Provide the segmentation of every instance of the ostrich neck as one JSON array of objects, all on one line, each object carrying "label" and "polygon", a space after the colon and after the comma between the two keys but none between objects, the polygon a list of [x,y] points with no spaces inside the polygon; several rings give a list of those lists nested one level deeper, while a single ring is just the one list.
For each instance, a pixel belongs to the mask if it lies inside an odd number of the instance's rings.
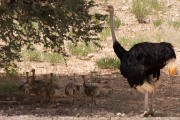
[{"label": "ostrich neck", "polygon": [[35,78],[35,73],[33,72],[32,78],[32,82],[34,82]]},{"label": "ostrich neck", "polygon": [[29,76],[27,74],[26,78],[26,82],[30,81],[29,80]]},{"label": "ostrich neck", "polygon": [[122,60],[122,58],[123,58],[126,53],[127,55],[127,52],[121,45],[117,40],[115,35],[114,26],[114,17],[113,19],[114,15],[114,11],[112,12],[110,12],[110,27],[112,36],[113,44],[114,51],[120,60]]},{"label": "ostrich neck", "polygon": [[112,37],[113,43],[117,42],[116,41],[116,38],[114,28],[114,11],[112,12],[110,12],[110,26]]},{"label": "ostrich neck", "polygon": [[85,79],[83,79],[84,83],[83,82],[83,86],[87,86],[86,85]]}]

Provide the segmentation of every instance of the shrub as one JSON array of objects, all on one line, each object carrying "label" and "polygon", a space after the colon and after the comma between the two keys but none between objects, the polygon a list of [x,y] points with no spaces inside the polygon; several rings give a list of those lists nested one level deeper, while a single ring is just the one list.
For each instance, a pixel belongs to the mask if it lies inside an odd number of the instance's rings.
[{"label": "shrub", "polygon": [[[115,15],[114,20],[114,25],[115,29],[118,29],[119,28],[121,24],[121,20],[117,17]],[[107,19],[107,24],[110,25],[110,21],[108,16]]]},{"label": "shrub", "polygon": [[23,58],[31,61],[41,62],[42,60],[42,53],[40,51],[34,50],[27,50],[22,53]]},{"label": "shrub", "polygon": [[101,58],[96,61],[96,64],[99,68],[104,69],[118,69],[120,64],[120,63],[119,59],[115,58],[103,57],[105,58]]},{"label": "shrub", "polygon": [[180,27],[180,21],[173,21],[168,23],[176,29],[179,29]]},{"label": "shrub", "polygon": [[16,92],[18,90],[18,86],[17,81],[13,80],[5,79],[3,77],[3,81],[1,78],[0,83],[0,93],[5,93],[12,92]]},{"label": "shrub", "polygon": [[68,48],[71,53],[71,54],[79,56],[86,56],[90,53],[94,52],[96,50],[97,46],[91,42],[88,42],[87,44],[83,42],[82,42],[80,43],[79,43],[76,45],[72,43],[70,43],[68,44]]},{"label": "shrub", "polygon": [[111,33],[109,28],[104,28],[101,33],[100,36],[101,34],[101,39],[104,40],[106,40],[109,35],[110,37]]},{"label": "shrub", "polygon": [[132,12],[135,16],[137,19],[139,23],[144,23],[145,20],[147,15],[149,14],[148,8],[149,6],[147,0],[133,0],[132,3]]},{"label": "shrub", "polygon": [[157,18],[157,19],[153,21],[153,25],[157,27],[162,25],[163,21],[163,19],[161,18]]},{"label": "shrub", "polygon": [[151,13],[155,11],[155,12],[157,11],[164,10],[164,8],[163,4],[162,4],[157,0],[133,0],[132,2],[132,6],[131,10],[133,14],[134,14],[137,19],[139,23],[144,23],[147,16]]},{"label": "shrub", "polygon": [[62,62],[63,60],[62,54],[61,56],[59,53],[45,53],[44,56],[44,61],[49,62],[53,64]]}]

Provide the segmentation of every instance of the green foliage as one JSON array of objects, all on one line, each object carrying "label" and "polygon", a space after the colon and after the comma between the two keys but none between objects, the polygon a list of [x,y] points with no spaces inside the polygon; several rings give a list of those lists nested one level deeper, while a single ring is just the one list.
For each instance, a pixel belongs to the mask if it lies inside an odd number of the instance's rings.
[{"label": "green foliage", "polygon": [[100,35],[101,37],[100,36],[101,40],[106,40],[107,37],[111,35],[111,33],[110,28],[104,28],[101,33]]},{"label": "green foliage", "polygon": [[56,1],[44,0],[37,1],[31,0],[26,1],[24,0],[1,0],[0,11],[0,38],[1,42],[0,49],[1,54],[0,57],[0,67],[2,68],[15,61],[20,61],[21,56],[20,53],[23,46],[27,46],[28,49],[33,47],[34,44],[43,44],[44,47],[49,48],[53,51],[60,53],[64,53],[64,41],[68,40],[75,43],[79,41],[83,41],[86,42],[99,40],[98,35],[102,30],[103,28],[100,21],[103,21],[105,18],[105,16],[100,14],[94,13],[90,14],[89,12],[90,8],[94,7],[95,3],[91,0],[86,1],[84,0],[60,0]]},{"label": "green foliage", "polygon": [[0,81],[0,93],[9,93],[16,92],[18,89],[18,85],[16,80],[12,80],[4,78],[1,78]]},{"label": "green foliage", "polygon": [[104,0],[104,3],[107,4],[108,4],[108,1],[110,0]]},{"label": "green foliage", "polygon": [[[115,29],[118,29],[119,28],[121,24],[121,20],[117,17],[115,15],[114,20],[114,25]],[[110,25],[110,21],[109,17],[107,17],[107,21],[108,25]]]},{"label": "green foliage", "polygon": [[126,37],[122,37],[122,39],[121,37],[119,42],[124,46],[132,46],[131,43],[132,45],[132,40],[130,38]]},{"label": "green foliage", "polygon": [[139,23],[144,23],[146,18],[150,13],[162,10],[164,9],[163,3],[162,5],[158,0],[133,0],[132,2],[132,6],[131,10],[133,14],[134,14],[137,19]]},{"label": "green foliage", "polygon": [[105,58],[101,58],[96,61],[96,64],[99,68],[104,69],[118,69],[120,64],[120,63],[119,59],[115,58],[103,57]]},{"label": "green foliage", "polygon": [[164,6],[164,5],[157,0],[150,0],[148,1],[149,3],[151,8],[157,11],[163,11],[165,7]]},{"label": "green foliage", "polygon": [[144,37],[145,36],[141,36],[137,38],[132,41],[131,46],[131,47],[135,45],[136,44],[149,41],[148,38]]},{"label": "green foliage", "polygon": [[41,52],[37,50],[27,50],[22,53],[24,59],[25,58],[27,60],[33,61],[40,62],[42,61],[42,57],[43,57]]},{"label": "green foliage", "polygon": [[122,45],[130,48],[134,46],[134,45],[140,43],[149,41],[148,40],[148,38],[140,36],[140,37],[133,39],[127,38],[129,37],[124,37],[120,38],[120,41],[119,41]]},{"label": "green foliage", "polygon": [[139,23],[144,23],[144,22],[146,18],[149,13],[148,8],[149,6],[147,0],[133,0],[132,3],[132,12],[135,16],[137,19]]},{"label": "green foliage", "polygon": [[16,65],[14,64],[12,65],[8,65],[10,66],[5,67],[5,71],[6,75],[12,77],[16,78],[18,75],[18,70]]},{"label": "green foliage", "polygon": [[86,43],[82,42],[81,42],[77,44],[70,43],[68,44],[68,48],[71,53],[71,54],[79,56],[86,56],[90,53],[94,52],[97,48],[98,47],[91,42]]},{"label": "green foliage", "polygon": [[121,20],[117,17],[115,17],[114,20],[114,25],[115,29],[118,29],[119,28],[121,24]]},{"label": "green foliage", "polygon": [[168,23],[176,29],[179,29],[180,27],[180,21],[173,21]]},{"label": "green foliage", "polygon": [[153,25],[157,27],[162,25],[163,21],[163,19],[161,18],[157,18],[157,19],[153,21]]},{"label": "green foliage", "polygon": [[44,60],[47,62],[49,62],[53,64],[62,62],[63,60],[62,54],[61,56],[59,53],[45,53],[44,56]]},{"label": "green foliage", "polygon": [[40,51],[36,50],[25,50],[27,51],[23,51],[22,54],[22,59],[25,60],[40,62],[48,62],[53,64],[62,62],[63,60],[63,56],[61,54],[53,52],[49,53],[44,53]]}]

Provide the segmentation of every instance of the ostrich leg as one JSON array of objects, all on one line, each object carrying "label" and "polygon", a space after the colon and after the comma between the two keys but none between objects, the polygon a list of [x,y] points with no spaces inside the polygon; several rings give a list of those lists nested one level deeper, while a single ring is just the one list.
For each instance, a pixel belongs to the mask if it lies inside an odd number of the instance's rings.
[{"label": "ostrich leg", "polygon": [[155,93],[155,89],[151,94],[151,98],[149,99],[151,99],[150,104],[149,115],[153,116],[155,111],[154,112],[153,105]]},{"label": "ostrich leg", "polygon": [[144,93],[145,97],[144,95],[144,110],[143,117],[145,117],[149,116],[149,103],[148,105],[149,99],[149,93],[150,92],[146,91]]},{"label": "ostrich leg", "polygon": [[[149,115],[153,116],[154,114],[153,103],[154,99],[155,85],[154,84],[152,85],[154,89],[153,90],[152,92],[149,92],[145,90],[144,95],[145,93],[145,100],[144,103],[145,101],[144,106],[144,110],[145,110],[143,114],[143,117],[148,117]],[[154,76],[149,76],[150,81],[152,81],[153,77]],[[150,95],[150,107],[149,104],[149,93]]]}]

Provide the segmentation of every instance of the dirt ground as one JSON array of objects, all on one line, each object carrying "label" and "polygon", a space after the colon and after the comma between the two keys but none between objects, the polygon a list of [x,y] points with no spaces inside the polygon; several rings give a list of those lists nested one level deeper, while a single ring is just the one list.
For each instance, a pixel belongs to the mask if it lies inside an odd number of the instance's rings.
[{"label": "dirt ground", "polygon": [[[96,105],[90,103],[90,99],[83,93],[83,88],[81,85],[81,90],[76,100],[74,105],[71,104],[71,100],[65,96],[64,91],[64,86],[68,83],[72,81],[68,79],[75,77],[72,74],[72,76],[64,74],[65,75],[56,74],[58,79],[57,81],[60,87],[59,94],[58,98],[55,98],[56,102],[48,102],[46,101],[42,103],[38,102],[38,97],[31,95],[27,96],[19,93],[0,94],[0,115],[8,118],[7,116],[19,116],[18,119],[22,118],[26,116],[31,116],[30,118],[34,119],[43,117],[47,118],[51,116],[51,117],[55,118],[62,117],[66,117],[62,119],[65,119],[68,115],[72,119],[76,118],[83,119],[83,118],[94,119],[98,118],[105,119],[111,118],[116,119],[120,118],[129,119],[132,117],[138,119],[143,112],[144,95],[135,90],[130,88],[125,78],[120,74],[119,75],[119,70],[98,70],[101,74],[101,78],[98,82],[90,80],[95,84],[99,86],[101,91],[96,100]],[[164,68],[161,73],[161,78],[160,78],[162,82],[156,92],[154,103],[155,117],[167,118],[171,118],[176,119],[176,117],[180,117],[180,91],[179,87],[180,83],[180,76],[169,77],[165,72]],[[76,80],[75,80],[78,84],[82,85],[82,81],[81,75],[85,74],[89,80],[90,76],[88,71],[79,74],[77,70],[76,76]],[[82,63],[86,64],[90,62],[88,61],[78,59],[79,63]],[[177,51],[177,56],[179,62],[180,59],[180,51]],[[40,74],[37,78],[38,79],[43,77]],[[64,67],[63,71],[68,68]],[[42,67],[36,67],[39,69]],[[64,65],[60,65],[61,67]]]},{"label": "dirt ground", "polygon": [[[132,120],[140,119],[140,114],[143,114],[144,95],[133,89],[129,86],[126,79],[120,74],[119,70],[103,70],[97,69],[94,61],[99,58],[107,56],[115,56],[112,47],[112,42],[110,36],[107,40],[102,43],[103,48],[94,53],[93,52],[93,57],[86,60],[80,59],[74,56],[70,56],[67,61],[68,68],[63,64],[52,65],[48,63],[38,63],[26,61],[19,63],[20,71],[24,76],[24,72],[29,71],[33,68],[36,68],[37,78],[42,79],[44,74],[48,74],[52,72],[58,77],[57,82],[60,87],[59,93],[57,99],[56,97],[56,102],[48,102],[38,103],[38,97],[31,95],[27,96],[22,94],[19,92],[4,94],[0,94],[0,120],[9,119],[9,120],[38,119],[60,119],[65,120],[70,119],[74,120],[78,119],[82,120],[87,119],[101,120],[112,119],[116,120],[121,119],[134,119]],[[126,36],[133,38],[138,34],[149,36],[153,39],[157,36],[157,32],[163,35],[162,40],[174,43],[177,57],[178,68],[180,72],[180,33],[176,30],[171,27],[167,27],[167,23],[164,23],[160,28],[156,28],[151,24],[138,24],[137,21],[130,12],[128,4],[125,0],[120,0],[115,4],[116,0],[111,2],[107,3],[115,5],[116,14],[115,15],[121,18],[122,22],[124,23],[116,32],[117,35]],[[180,76],[169,77],[166,73],[164,68],[161,72],[161,76],[160,78],[162,82],[156,91],[154,103],[155,117],[147,119],[180,119]],[[101,80],[94,83],[100,87],[100,94],[96,100],[96,105],[90,104],[90,100],[83,92],[83,88],[82,86],[74,105],[70,105],[70,99],[66,97],[64,93],[65,85],[70,82],[69,78],[73,78],[73,74],[76,74],[76,82],[81,85],[83,81],[80,75],[86,75],[89,80],[90,72],[95,69],[101,73]],[[179,19],[177,15],[180,15],[179,11],[180,5],[180,1],[176,0],[171,0],[171,6],[165,13],[161,15],[164,19],[168,20],[173,19]],[[150,18],[151,23],[153,18]],[[24,77],[19,80],[22,81]],[[174,41],[171,40],[173,37]]]},{"label": "dirt ground", "polygon": [[[63,85],[68,83],[67,76],[61,76],[60,84],[61,88],[61,94],[55,103],[51,102],[47,102],[39,103],[37,97],[33,96],[28,96],[22,95],[18,93],[11,93],[3,95],[0,95],[0,115],[10,118],[6,116],[19,116],[21,118],[28,115],[31,119],[51,117],[65,117],[65,119],[68,115],[71,119],[78,118],[99,118],[103,119],[112,118],[129,118],[134,117],[138,119],[143,111],[143,104],[144,96],[140,93],[135,90],[131,89],[126,81],[119,73],[110,71],[105,71],[110,74],[104,74],[103,77],[98,85],[101,86],[101,94],[97,98],[97,105],[90,104],[89,98],[85,96],[82,89],[74,105],[70,105],[70,100],[64,94],[64,90]],[[180,77],[169,77],[165,74],[163,72],[161,77],[162,81],[163,81],[161,85],[157,90],[154,103],[154,108],[156,112],[154,117],[174,117],[180,117],[180,93],[179,88],[180,80],[179,82]],[[80,84],[82,80],[79,76],[77,80]]]}]

